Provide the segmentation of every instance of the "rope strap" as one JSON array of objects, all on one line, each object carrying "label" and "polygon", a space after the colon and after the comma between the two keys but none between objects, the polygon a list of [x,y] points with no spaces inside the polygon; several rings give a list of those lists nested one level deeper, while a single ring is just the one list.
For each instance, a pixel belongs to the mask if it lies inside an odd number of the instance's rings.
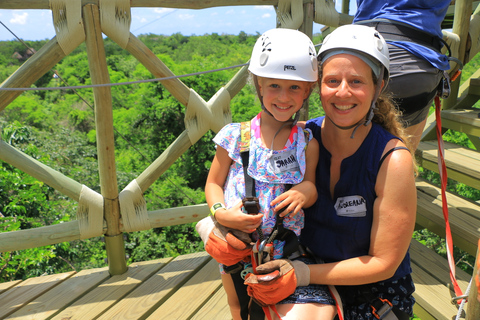
[{"label": "rope strap", "polygon": [[315,17],[314,19],[316,23],[322,24],[327,26],[338,27],[340,23],[340,14],[336,11],[335,6],[335,2],[332,0],[315,0]]},{"label": "rope strap", "polygon": [[85,239],[103,235],[103,225],[104,203],[103,196],[83,185],[82,188],[77,209],[77,216],[80,233],[80,239]]},{"label": "rope strap", "polygon": [[187,132],[192,145],[196,142],[210,129],[217,132],[225,125],[231,122],[231,112],[229,107],[231,98],[229,92],[223,86],[209,101],[208,103],[197,93],[192,89],[190,89],[190,94],[186,109],[184,121]]},{"label": "rope strap", "polygon": [[118,44],[121,48],[125,49],[127,47],[130,35],[131,16],[130,7],[130,0],[99,0],[100,14],[102,32],[103,32]]},{"label": "rope strap", "polygon": [[119,197],[120,212],[121,214],[125,232],[130,232],[143,230],[147,230],[152,228],[147,214],[146,203],[141,190],[136,180],[133,180],[120,192]]},{"label": "rope strap", "polygon": [[277,17],[277,22],[280,26],[280,28],[297,29],[302,25],[304,13],[303,12],[303,0],[279,0],[278,5],[276,9]]},{"label": "rope strap", "polygon": [[83,24],[81,6],[81,1],[61,0],[50,0],[49,4],[53,17],[53,23],[56,34],[57,41],[66,56],[67,55],[77,48],[85,39],[84,25]]}]

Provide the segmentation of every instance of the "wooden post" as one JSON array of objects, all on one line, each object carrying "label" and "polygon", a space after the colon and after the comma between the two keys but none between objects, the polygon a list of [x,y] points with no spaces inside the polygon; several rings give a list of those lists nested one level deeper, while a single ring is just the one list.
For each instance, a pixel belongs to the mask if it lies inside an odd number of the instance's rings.
[{"label": "wooden post", "polygon": [[[458,35],[460,39],[459,52],[459,58],[464,64],[468,61],[465,55],[470,23],[470,19],[472,12],[472,0],[457,0],[455,3],[454,21],[452,31],[453,33]],[[451,93],[449,98],[445,99],[442,104],[444,109],[451,109],[457,102],[459,86],[460,86],[460,77],[458,77],[457,80],[451,83]],[[459,69],[457,67],[450,71],[452,72]]]},{"label": "wooden post", "polygon": [[[314,14],[315,10],[314,9],[314,5],[313,0],[312,2],[306,3],[303,4],[304,18],[303,22],[298,31],[302,31],[304,33],[311,39],[313,35],[313,30]],[[305,103],[303,108],[299,111],[300,113],[299,120],[304,121],[308,120],[309,108],[309,104],[307,103],[309,102]]]},{"label": "wooden post", "polygon": [[478,248],[477,251],[476,259],[473,274],[472,282],[467,304],[467,313],[466,320],[471,320],[480,319],[480,305],[478,293],[478,288],[476,284],[475,278],[477,274],[478,270],[478,266],[480,257],[480,248]]},{"label": "wooden post", "polygon": [[[115,275],[124,273],[127,269],[125,258],[125,251],[123,237],[119,224],[120,215],[115,162],[114,145],[113,120],[111,91],[111,87],[96,87],[93,89],[94,95],[97,147],[101,192],[104,198],[104,214],[107,225],[107,231],[105,235],[105,240],[110,274]],[[97,5],[88,4],[83,7],[83,14],[85,25],[86,41],[86,45],[92,84],[110,83],[101,29],[99,9]]]},{"label": "wooden post", "polygon": [[345,14],[349,14],[350,0],[342,0],[342,7],[341,12]]}]

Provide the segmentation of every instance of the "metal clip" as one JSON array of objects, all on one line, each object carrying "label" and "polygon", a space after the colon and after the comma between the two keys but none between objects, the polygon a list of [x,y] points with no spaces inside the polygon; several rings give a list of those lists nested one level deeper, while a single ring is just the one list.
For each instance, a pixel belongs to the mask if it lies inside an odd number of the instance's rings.
[{"label": "metal clip", "polygon": [[451,91],[450,82],[450,78],[447,71],[445,71],[444,70],[442,79],[440,82],[438,89],[438,95],[443,99],[447,99],[449,96]]}]

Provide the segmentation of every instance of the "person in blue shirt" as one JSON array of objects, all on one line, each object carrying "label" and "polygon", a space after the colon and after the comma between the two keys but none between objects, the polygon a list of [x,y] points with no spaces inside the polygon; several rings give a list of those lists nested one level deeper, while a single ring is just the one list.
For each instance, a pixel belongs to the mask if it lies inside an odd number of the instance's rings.
[{"label": "person in blue shirt", "polygon": [[[404,128],[399,120],[398,111],[384,91],[389,78],[389,58],[387,44],[378,31],[371,27],[353,24],[339,27],[326,37],[318,54],[320,97],[326,116],[310,120],[306,124],[319,143],[319,159],[316,172],[317,202],[305,212],[305,226],[299,238],[307,253],[293,263],[287,259],[274,260],[257,267],[258,274],[249,276],[245,281],[254,299],[261,300],[263,296],[281,291],[284,295],[275,307],[282,319],[317,319],[315,315],[320,285],[329,285],[338,291],[336,302],[342,302],[343,308],[337,308],[343,319],[375,319],[374,311],[382,313],[394,312],[399,319],[407,319],[412,315],[414,286],[411,276],[410,260],[408,250],[414,228],[416,211],[415,162],[410,148],[410,141],[405,139]],[[299,268],[299,261],[306,264]]]},{"label": "person in blue shirt", "polygon": [[430,107],[444,76],[444,71],[450,69],[448,58],[439,51],[443,46],[441,24],[448,10],[451,0],[357,0],[357,10],[355,14],[353,23],[374,27],[379,31],[388,43],[390,55],[390,80],[387,90],[393,94],[393,99],[402,113],[401,117],[411,138],[414,149],[418,146],[426,121]]}]

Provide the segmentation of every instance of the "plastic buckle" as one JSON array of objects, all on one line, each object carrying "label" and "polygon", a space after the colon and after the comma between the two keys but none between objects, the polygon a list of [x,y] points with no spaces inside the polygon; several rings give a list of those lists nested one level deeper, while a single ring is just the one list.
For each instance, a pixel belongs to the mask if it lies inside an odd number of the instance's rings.
[{"label": "plastic buckle", "polygon": [[260,210],[259,201],[257,197],[246,197],[242,199],[242,201],[243,205],[248,214],[255,214],[259,213]]},{"label": "plastic buckle", "polygon": [[383,303],[382,306],[377,310],[372,304],[371,306],[372,310],[372,314],[374,315],[376,319],[397,319],[397,317],[392,313],[393,314],[393,318],[389,317],[387,317],[390,312],[392,311],[393,307],[392,303],[388,300],[387,299],[377,298]]}]

